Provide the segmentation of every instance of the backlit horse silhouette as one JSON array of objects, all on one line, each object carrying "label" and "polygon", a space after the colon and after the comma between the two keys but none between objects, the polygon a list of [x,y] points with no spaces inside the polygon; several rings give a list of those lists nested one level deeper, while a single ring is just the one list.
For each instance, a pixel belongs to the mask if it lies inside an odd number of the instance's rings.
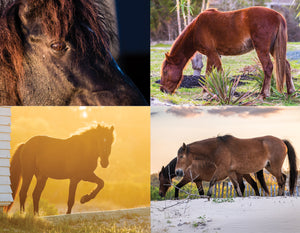
[{"label": "backlit horse silhouette", "polygon": [[[79,202],[83,203],[87,202],[95,197],[104,185],[104,181],[97,176],[94,172],[97,166],[97,161],[100,156],[100,165],[105,169],[109,164],[109,156],[111,152],[111,147],[114,140],[114,126],[109,127],[98,125],[78,134],[66,139],[60,139],[44,136],[34,136],[25,143],[20,145],[12,158],[10,170],[11,178],[11,186],[13,194],[13,198],[15,199],[20,181],[22,176],[22,184],[19,195],[20,199],[20,210],[25,212],[25,203],[27,192],[33,176],[38,180],[32,195],[34,208],[34,214],[38,214],[39,210],[39,200],[48,178],[59,179],[70,179],[68,205],[67,214],[70,214],[73,207],[77,185],[81,180],[97,183],[97,187],[89,194],[83,196]],[[4,210],[8,211],[11,207],[11,205]]]},{"label": "backlit horse silhouette", "polygon": [[295,90],[291,76],[290,65],[286,59],[287,39],[287,26],[284,17],[276,11],[263,7],[252,7],[244,9],[226,12],[220,12],[215,9],[209,9],[199,14],[196,19],[192,21],[178,37],[173,44],[169,53],[166,53],[166,57],[162,64],[161,73],[161,91],[173,94],[179,86],[183,78],[183,70],[186,64],[196,51],[198,51],[207,56],[207,62],[206,73],[211,72],[213,67],[222,70],[220,55],[240,55],[255,49],[262,66],[264,73],[264,81],[260,94],[260,98],[264,98],[270,96],[271,77],[273,69],[273,65],[270,58],[270,53],[274,58],[276,83],[278,91],[282,92],[284,83],[286,81],[287,91],[288,94],[292,94]]}]

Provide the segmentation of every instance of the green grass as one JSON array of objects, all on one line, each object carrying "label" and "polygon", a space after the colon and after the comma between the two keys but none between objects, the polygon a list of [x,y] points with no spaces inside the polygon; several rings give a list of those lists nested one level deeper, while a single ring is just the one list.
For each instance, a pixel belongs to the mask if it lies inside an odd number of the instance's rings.
[{"label": "green grass", "polygon": [[110,232],[125,233],[130,232],[134,233],[151,232],[150,225],[150,208],[141,208],[141,209],[114,211],[84,214],[77,214],[60,216],[56,216],[45,218],[34,217],[31,215],[24,215],[16,214],[9,216],[4,214],[0,215],[0,228],[2,233],[7,232],[23,232],[38,233],[42,232],[47,233],[69,233],[73,232],[80,233],[99,233]]},{"label": "green grass", "polygon": [[[195,88],[181,88],[177,89],[175,94],[171,95],[160,92],[158,84],[154,82],[160,79],[160,73],[161,65],[165,57],[165,53],[170,50],[171,45],[155,44],[157,45],[151,46],[151,97],[157,98],[160,101],[177,105],[206,105],[207,101],[203,100],[202,88],[197,87]],[[239,56],[222,56],[222,64],[224,70],[230,70],[231,75],[235,76],[243,74],[241,70],[246,66],[252,65],[256,65],[255,59],[257,59],[255,51],[250,51],[252,52]],[[262,102],[257,102],[256,105],[270,106],[279,105],[289,106],[292,105],[300,105],[300,98],[298,93],[292,97],[289,97],[285,94],[276,93],[269,98],[267,98]],[[300,90],[300,64],[295,61],[290,61],[294,83],[296,90]],[[237,89],[238,92],[244,93],[253,90],[253,88],[257,87],[256,81],[252,80],[248,80],[247,85],[239,86]],[[288,44],[288,51],[300,50],[300,42],[292,42]],[[193,75],[193,70],[189,61],[184,71],[184,75]],[[203,55],[203,60],[204,66],[202,70],[202,75],[204,75],[206,67],[206,57]],[[257,89],[257,94],[260,92]]]}]

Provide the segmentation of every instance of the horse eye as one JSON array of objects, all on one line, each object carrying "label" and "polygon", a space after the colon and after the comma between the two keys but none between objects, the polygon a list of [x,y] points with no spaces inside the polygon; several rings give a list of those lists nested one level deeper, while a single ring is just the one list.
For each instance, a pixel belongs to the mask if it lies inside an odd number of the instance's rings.
[{"label": "horse eye", "polygon": [[55,42],[50,45],[51,49],[55,50],[53,51],[61,52],[66,51],[68,49],[67,44],[63,41],[58,41],[56,42]]}]

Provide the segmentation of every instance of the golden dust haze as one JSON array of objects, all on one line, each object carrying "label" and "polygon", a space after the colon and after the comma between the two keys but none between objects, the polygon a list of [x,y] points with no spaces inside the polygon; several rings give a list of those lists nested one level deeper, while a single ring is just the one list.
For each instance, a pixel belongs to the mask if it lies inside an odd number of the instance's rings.
[{"label": "golden dust haze", "polygon": [[[115,138],[109,159],[109,166],[103,169],[98,161],[95,172],[97,176],[104,180],[104,187],[98,194],[96,198],[84,204],[80,204],[80,198],[84,195],[89,193],[95,188],[96,184],[80,181],[76,191],[75,202],[72,212],[76,212],[130,208],[145,206],[150,206],[150,109],[147,107],[12,107],[11,128],[11,155],[13,155],[18,145],[27,141],[32,137],[39,135],[45,135],[51,137],[65,139],[76,133],[81,129],[93,126],[97,123],[104,124],[108,126],[114,126]],[[41,199],[46,199],[49,203],[54,204],[60,213],[65,213],[67,206],[67,202],[69,186],[69,180],[60,180],[48,179],[46,186],[42,194]],[[28,194],[28,198],[31,198],[32,193],[35,183],[33,179]],[[19,209],[18,197],[13,210]]]}]

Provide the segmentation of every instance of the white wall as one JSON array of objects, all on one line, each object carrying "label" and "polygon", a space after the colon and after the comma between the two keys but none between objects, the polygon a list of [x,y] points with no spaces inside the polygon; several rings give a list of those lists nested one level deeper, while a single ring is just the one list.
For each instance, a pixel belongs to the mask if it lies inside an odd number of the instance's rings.
[{"label": "white wall", "polygon": [[5,206],[10,204],[13,200],[11,195],[10,180],[10,172],[9,168],[10,164],[10,148],[11,116],[11,112],[10,107],[0,107],[0,206]]}]

